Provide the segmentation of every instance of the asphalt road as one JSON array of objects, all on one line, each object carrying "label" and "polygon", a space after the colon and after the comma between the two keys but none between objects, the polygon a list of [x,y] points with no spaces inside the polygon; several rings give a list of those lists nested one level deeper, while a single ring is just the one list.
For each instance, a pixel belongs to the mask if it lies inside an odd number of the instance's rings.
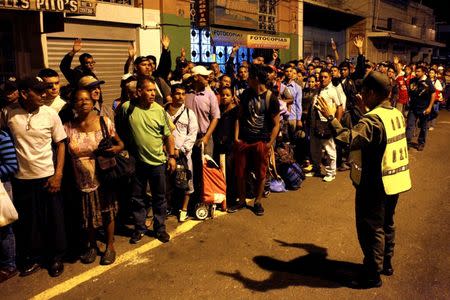
[{"label": "asphalt road", "polygon": [[[342,283],[361,266],[362,256],[356,236],[354,216],[354,191],[347,173],[339,173],[335,182],[325,183],[316,178],[307,179],[300,190],[281,194],[273,194],[263,203],[267,213],[262,217],[255,216],[249,209],[202,222],[187,232],[178,234],[171,242],[161,245],[148,236],[137,246],[129,245],[127,237],[117,236],[117,250],[124,258],[112,268],[97,267],[98,261],[94,265],[66,264],[66,272],[58,279],[49,278],[45,270],[26,278],[16,277],[1,285],[1,299],[23,299],[38,295],[42,298],[53,296],[63,299],[145,299],[157,297],[163,299],[192,299],[201,297],[211,299],[277,298],[282,299],[343,299],[354,298],[377,299],[450,299],[450,244],[449,240],[450,226],[450,150],[450,113],[442,111],[435,130],[430,133],[424,152],[410,151],[411,171],[414,189],[400,196],[395,218],[397,229],[395,255],[393,260],[395,271],[392,277],[383,277],[383,286],[377,289],[363,290],[351,290]],[[169,230],[174,231],[177,224],[174,219],[169,219]],[[148,246],[144,253],[136,253],[139,246]]]}]

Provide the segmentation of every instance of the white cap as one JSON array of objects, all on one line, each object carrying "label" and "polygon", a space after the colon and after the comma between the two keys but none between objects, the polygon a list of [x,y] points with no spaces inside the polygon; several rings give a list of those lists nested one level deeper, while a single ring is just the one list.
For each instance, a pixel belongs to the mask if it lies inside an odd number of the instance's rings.
[{"label": "white cap", "polygon": [[209,76],[212,72],[212,70],[208,70],[203,66],[194,66],[191,71],[192,75],[196,75]]}]

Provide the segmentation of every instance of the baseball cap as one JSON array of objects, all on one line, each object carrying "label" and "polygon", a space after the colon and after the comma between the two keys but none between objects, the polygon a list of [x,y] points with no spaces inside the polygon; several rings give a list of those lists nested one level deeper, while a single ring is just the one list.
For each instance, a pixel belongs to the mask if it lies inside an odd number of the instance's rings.
[{"label": "baseball cap", "polygon": [[151,60],[155,61],[156,64],[156,58],[153,57],[155,56],[141,56],[137,57],[134,61],[134,65],[136,66],[145,61],[149,61]]},{"label": "baseball cap", "polygon": [[17,90],[18,90],[18,88],[17,81],[15,77],[9,77],[6,82],[2,85],[2,90],[7,94],[8,94]]},{"label": "baseball cap", "polygon": [[96,79],[95,77],[88,75],[90,76],[84,76],[80,79],[78,83],[79,87],[89,88],[92,87],[105,83],[105,81]]},{"label": "baseball cap", "polygon": [[196,75],[209,76],[212,72],[212,70],[208,70],[203,66],[196,66],[191,69],[192,75]]},{"label": "baseball cap", "polygon": [[43,91],[49,88],[51,88],[52,84],[46,83],[39,77],[26,77],[18,82],[18,89],[21,90],[26,90],[30,89],[36,91]]}]

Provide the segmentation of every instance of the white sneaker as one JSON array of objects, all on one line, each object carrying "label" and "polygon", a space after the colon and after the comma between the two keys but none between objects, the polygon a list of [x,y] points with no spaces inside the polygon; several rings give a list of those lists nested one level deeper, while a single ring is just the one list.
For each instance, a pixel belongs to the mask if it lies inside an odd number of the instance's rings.
[{"label": "white sneaker", "polygon": [[329,175],[328,175],[324,177],[323,180],[325,182],[330,182],[334,180],[335,180],[335,176]]},{"label": "white sneaker", "polygon": [[179,213],[179,222],[184,222],[188,220],[188,218],[187,211],[180,210]]}]

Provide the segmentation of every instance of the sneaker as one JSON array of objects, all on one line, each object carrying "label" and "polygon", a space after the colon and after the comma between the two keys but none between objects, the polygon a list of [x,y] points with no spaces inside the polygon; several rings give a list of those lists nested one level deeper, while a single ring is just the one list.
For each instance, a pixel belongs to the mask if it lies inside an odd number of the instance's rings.
[{"label": "sneaker", "polygon": [[133,232],[129,241],[131,245],[132,244],[136,244],[139,243],[142,238],[144,237],[144,233],[136,230],[136,231]]},{"label": "sneaker", "polygon": [[244,202],[238,201],[236,204],[227,209],[227,212],[230,213],[234,213],[246,207],[246,203]]},{"label": "sneaker", "polygon": [[346,163],[344,162],[339,166],[338,171],[342,172],[345,171],[350,170],[350,166]]},{"label": "sneaker", "polygon": [[423,151],[425,146],[424,144],[419,144],[417,147],[417,151]]},{"label": "sneaker", "polygon": [[181,210],[179,210],[179,222],[184,222],[188,220],[188,218],[187,211]]},{"label": "sneaker", "polygon": [[253,209],[254,213],[258,216],[263,216],[264,214],[264,209],[261,203],[255,203]]},{"label": "sneaker", "polygon": [[0,268],[0,283],[5,281],[15,276],[19,273],[17,269],[18,268],[10,267]]},{"label": "sneaker", "polygon": [[309,164],[304,166],[303,165],[302,170],[306,173],[311,172],[313,170],[313,166],[312,164]]},{"label": "sneaker", "polygon": [[305,173],[305,176],[308,177],[319,177],[323,176],[319,173],[321,172],[310,171],[312,172]]},{"label": "sneaker", "polygon": [[170,236],[166,231],[162,231],[157,233],[156,234],[156,238],[160,241],[164,243],[166,243],[170,240]]},{"label": "sneaker", "polygon": [[325,182],[330,182],[334,180],[335,180],[335,176],[329,175],[325,176],[322,180]]}]

